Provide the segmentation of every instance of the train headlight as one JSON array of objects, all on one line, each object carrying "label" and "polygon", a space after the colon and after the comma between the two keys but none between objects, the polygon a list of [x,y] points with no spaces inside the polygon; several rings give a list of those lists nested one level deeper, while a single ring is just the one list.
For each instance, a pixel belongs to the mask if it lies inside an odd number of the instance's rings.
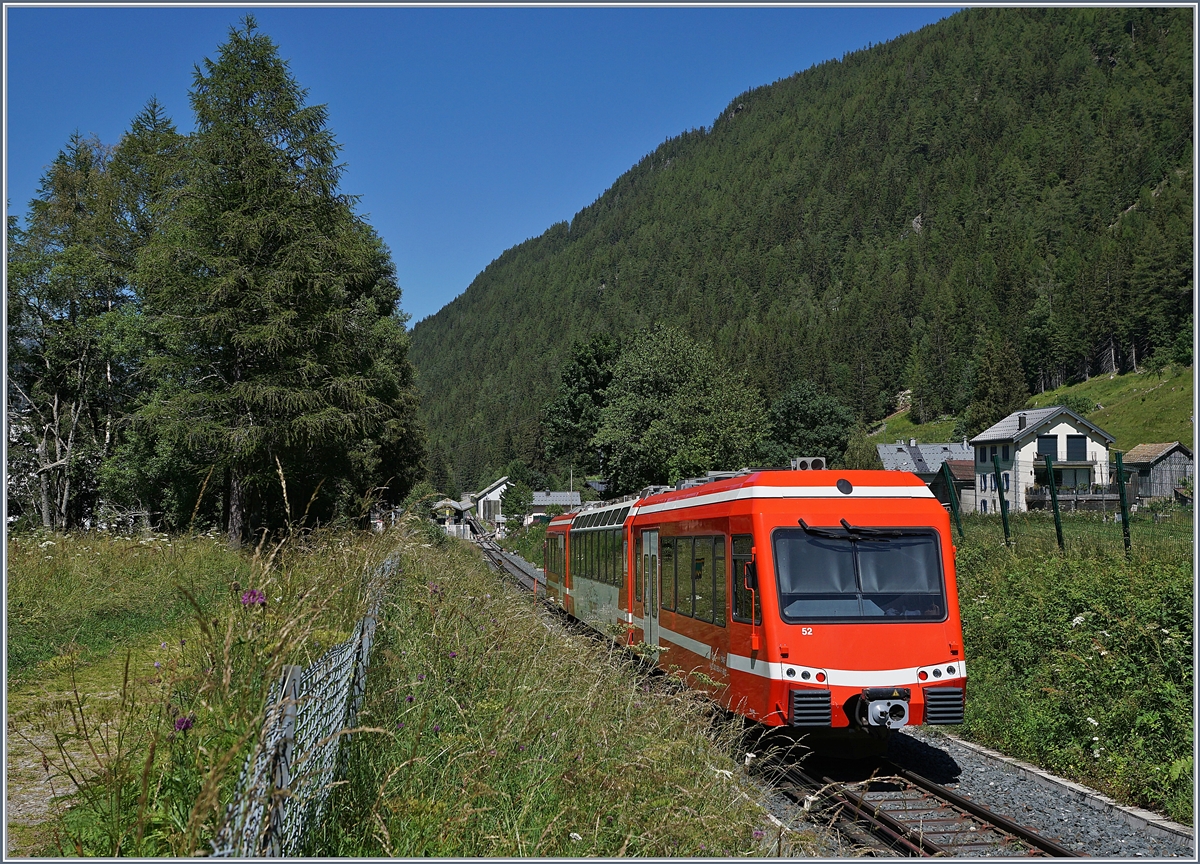
[{"label": "train headlight", "polygon": [[806,670],[801,673],[801,679],[808,680],[812,677],[810,671]]},{"label": "train headlight", "polygon": [[786,672],[787,677],[791,678],[795,678],[796,673],[795,669],[789,667]]},{"label": "train headlight", "polygon": [[935,668],[932,673],[934,678],[938,678],[942,677],[942,673],[940,668]]},{"label": "train headlight", "polygon": [[955,667],[953,666],[948,666],[946,671],[952,676],[955,672]]}]

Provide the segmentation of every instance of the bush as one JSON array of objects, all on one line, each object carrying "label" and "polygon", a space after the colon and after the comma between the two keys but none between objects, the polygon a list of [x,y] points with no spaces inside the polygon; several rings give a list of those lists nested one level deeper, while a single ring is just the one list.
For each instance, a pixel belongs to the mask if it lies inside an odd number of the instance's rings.
[{"label": "bush", "polygon": [[1190,558],[1178,553],[1127,559],[1122,555],[1064,556],[1054,554],[1023,557],[983,544],[966,542],[958,550],[958,581],[970,677],[965,735],[1002,751],[1094,786],[1123,801],[1167,812],[1173,819],[1190,824],[1192,819],[1193,667],[1192,568]]}]

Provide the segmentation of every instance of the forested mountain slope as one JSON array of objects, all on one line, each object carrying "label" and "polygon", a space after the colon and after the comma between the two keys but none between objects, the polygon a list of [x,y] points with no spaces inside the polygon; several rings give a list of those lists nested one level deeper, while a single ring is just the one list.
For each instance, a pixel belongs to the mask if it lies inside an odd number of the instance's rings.
[{"label": "forested mountain slope", "polygon": [[723,360],[745,371],[768,402],[798,379],[808,379],[870,421],[890,412],[895,392],[910,386],[925,416],[960,413],[970,399],[975,349],[987,332],[1007,344],[1032,393],[1156,355],[1190,363],[1192,267],[1192,30],[1190,9],[970,9],[922,30],[737,96],[712,125],[667,141],[623,175],[595,203],[537,237],[504,252],[458,298],[412,330],[412,359],[419,370],[429,434],[468,488],[511,458],[537,449],[538,411],[554,391],[556,370],[575,339],[598,332],[628,335],[659,320],[712,341]]}]

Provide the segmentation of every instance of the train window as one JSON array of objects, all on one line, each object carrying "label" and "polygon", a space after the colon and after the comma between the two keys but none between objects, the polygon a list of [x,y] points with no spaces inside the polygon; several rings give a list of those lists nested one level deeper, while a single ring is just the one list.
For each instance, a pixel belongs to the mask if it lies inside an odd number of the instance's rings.
[{"label": "train window", "polygon": [[617,522],[623,524],[627,517],[630,511],[630,507],[625,507],[620,510],[620,512]]},{"label": "train window", "polygon": [[607,584],[609,583],[608,563],[609,563],[609,534],[606,530],[597,534],[597,546],[598,550],[597,561],[597,573],[598,581]]},{"label": "train window", "polygon": [[697,537],[694,541],[692,576],[694,607],[694,617],[698,620],[709,622],[713,621],[713,537]]},{"label": "train window", "polygon": [[639,533],[635,539],[635,552],[634,556],[635,566],[634,591],[634,598],[636,602],[643,602],[643,590],[642,586],[643,580],[642,547],[642,537]]},{"label": "train window", "polygon": [[660,538],[661,575],[661,609],[674,610],[675,606],[675,538]]},{"label": "train window", "polygon": [[722,535],[714,538],[713,576],[714,580],[713,605],[713,622],[720,626],[724,626],[726,622],[726,608],[728,601],[725,550],[725,539]]},{"label": "train window", "polygon": [[619,511],[614,509],[608,513],[608,517],[606,523],[608,525],[612,525],[616,524],[619,520]]},{"label": "train window", "polygon": [[609,531],[610,535],[611,548],[610,550],[611,584],[618,587],[622,582],[621,575],[622,565],[622,558],[621,554],[622,546],[622,538],[619,529]]},{"label": "train window", "polygon": [[[751,535],[733,535],[732,540],[733,583],[732,610],[733,620],[750,624],[752,594],[745,586],[745,568],[751,562],[753,541]],[[761,623],[761,602],[756,593],[754,597],[753,623]]]},{"label": "train window", "polygon": [[676,602],[675,611],[680,615],[693,616],[694,584],[692,569],[692,555],[693,537],[678,537],[676,541]]},{"label": "train window", "polygon": [[618,544],[619,566],[618,571],[621,585],[627,584],[628,580],[628,542],[623,531],[618,534],[619,540]]},{"label": "train window", "polygon": [[774,531],[773,546],[782,615],[788,621],[837,620],[942,620],[946,609],[936,533],[910,533],[887,537],[849,535],[844,537],[817,536],[798,529],[782,529]]}]

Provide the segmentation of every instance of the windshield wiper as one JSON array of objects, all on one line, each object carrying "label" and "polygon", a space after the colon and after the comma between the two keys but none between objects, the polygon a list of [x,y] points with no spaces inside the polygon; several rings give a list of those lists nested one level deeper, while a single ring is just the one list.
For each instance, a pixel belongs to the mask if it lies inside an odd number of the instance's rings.
[{"label": "windshield wiper", "polygon": [[798,523],[802,528],[806,532],[813,535],[835,539],[847,539],[842,531],[834,528],[827,528],[815,527],[808,525],[802,517]]},{"label": "windshield wiper", "polygon": [[903,535],[901,529],[883,529],[858,526],[860,527],[852,526],[844,517],[840,521],[845,530],[849,532],[869,536],[898,537]]}]

